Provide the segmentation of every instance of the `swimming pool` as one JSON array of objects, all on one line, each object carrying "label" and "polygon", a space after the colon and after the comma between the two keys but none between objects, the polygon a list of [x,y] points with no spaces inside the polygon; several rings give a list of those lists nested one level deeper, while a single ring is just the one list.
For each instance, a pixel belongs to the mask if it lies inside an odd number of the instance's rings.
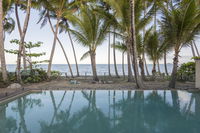
[{"label": "swimming pool", "polygon": [[13,101],[0,105],[0,133],[200,133],[200,93],[198,92],[191,93],[184,91],[129,91],[115,90],[117,91],[99,90],[75,91],[43,91],[40,93],[32,93],[28,95],[20,97]]}]

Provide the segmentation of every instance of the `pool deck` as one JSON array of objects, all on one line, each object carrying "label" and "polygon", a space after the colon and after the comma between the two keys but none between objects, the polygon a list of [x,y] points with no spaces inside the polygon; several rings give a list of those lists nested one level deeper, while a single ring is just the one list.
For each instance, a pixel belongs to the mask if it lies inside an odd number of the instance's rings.
[{"label": "pool deck", "polygon": [[[112,82],[114,83],[107,84],[101,83],[95,83],[91,82],[91,79],[89,79],[77,78],[76,80],[81,84],[71,84],[69,80],[66,79],[54,80],[47,82],[37,83],[33,84],[29,84],[23,85],[23,88],[21,89],[14,89],[0,88],[0,103],[8,99],[29,93],[46,90],[140,90],[136,88],[136,84],[134,83],[127,82],[126,80],[120,79],[116,79]],[[144,89],[139,89],[142,90],[180,90],[195,91],[199,91],[199,89],[195,89],[195,83],[193,82],[177,82],[176,89],[172,89],[168,88],[168,81],[147,81],[149,82],[144,82],[147,87]]]}]

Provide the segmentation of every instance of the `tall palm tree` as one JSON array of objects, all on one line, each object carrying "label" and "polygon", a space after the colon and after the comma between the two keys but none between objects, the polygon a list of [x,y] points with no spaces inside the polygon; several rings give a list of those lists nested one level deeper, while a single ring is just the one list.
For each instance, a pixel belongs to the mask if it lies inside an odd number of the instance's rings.
[{"label": "tall palm tree", "polygon": [[[19,29],[20,35],[20,39],[19,52],[17,56],[17,79],[20,83],[21,81],[21,58],[23,55],[24,61],[24,65],[25,65],[26,65],[25,61],[26,63],[25,50],[24,43],[27,30],[29,22],[30,17],[31,5],[31,0],[27,0],[26,12],[26,16],[24,22],[23,29]],[[18,27],[20,23],[18,21]],[[26,66],[23,66],[25,67],[26,67]]]},{"label": "tall palm tree", "polygon": [[165,9],[164,7],[162,13],[163,17],[161,19],[161,28],[164,35],[166,39],[173,47],[174,51],[173,68],[171,78],[169,85],[170,88],[175,88],[177,76],[177,70],[179,58],[179,54],[182,47],[186,46],[188,44],[193,40],[196,35],[199,35],[200,27],[200,9],[195,0],[182,0],[177,4],[173,6],[172,6],[170,10]]},{"label": "tall palm tree", "polygon": [[[64,30],[68,35],[68,37],[69,37],[73,52],[76,66],[77,75],[79,78],[80,74],[79,76],[79,70],[77,60],[76,54],[73,41],[71,35],[71,34],[68,29],[69,29],[69,27],[68,20],[64,18],[62,18],[62,20],[59,25],[60,27],[60,32],[61,34]],[[70,13],[69,12],[69,10],[68,12],[66,8],[66,12]]]},{"label": "tall palm tree", "polygon": [[94,12],[94,9],[91,7],[83,7],[81,10],[80,14],[77,17],[74,24],[75,30],[71,30],[71,32],[79,43],[83,45],[82,46],[89,48],[89,50],[83,55],[81,59],[83,59],[89,56],[90,56],[93,75],[93,80],[97,81],[99,80],[97,76],[96,65],[96,51],[97,47],[101,45],[105,38],[107,34],[108,30],[108,23],[106,23],[102,17]]},{"label": "tall palm tree", "polygon": [[[49,1],[45,0],[41,0],[38,2],[38,6],[40,13],[40,17],[38,22],[36,23],[40,23],[41,21],[41,28],[43,28],[47,23],[48,22],[50,26],[51,30],[55,36],[55,30],[53,25],[51,21],[51,19],[57,19],[57,17],[54,10],[53,10],[51,6],[52,6],[50,2],[49,4]],[[63,45],[58,36],[57,35],[57,40],[63,52],[65,58],[67,62],[69,69],[69,71],[72,77],[73,77],[73,73],[72,70],[71,65],[68,59],[67,54],[65,50]],[[68,7],[63,10],[63,14],[70,14],[69,15],[69,16],[74,13],[74,8],[70,9],[72,7],[70,6],[65,6]],[[63,22],[67,22],[65,20],[67,19],[63,18],[64,15],[62,17],[60,22],[59,23],[60,32],[64,31],[66,27],[63,23]]]},{"label": "tall palm tree", "polygon": [[49,60],[48,68],[47,73],[48,77],[52,76],[51,75],[51,70],[53,58],[56,46],[57,38],[57,36],[59,28],[59,24],[64,14],[65,9],[68,8],[69,8],[70,4],[68,0],[56,0],[58,1],[52,0],[48,0],[48,5],[50,6],[49,9],[55,13],[56,19],[56,23],[54,35],[53,43],[51,52]]},{"label": "tall palm tree", "polygon": [[4,1],[0,0],[0,55],[1,65],[1,69],[2,73],[3,81],[7,81],[8,79],[6,67],[5,53],[4,48],[4,39],[3,35],[4,37],[3,32],[4,32],[3,27],[3,15],[4,17],[3,12],[3,2]]},{"label": "tall palm tree", "polygon": [[114,27],[114,29],[113,33],[114,31],[113,36],[113,46],[114,44],[113,49],[113,57],[114,63],[115,73],[117,78],[120,78],[118,72],[116,61],[116,52],[115,48],[116,38],[116,32],[115,34],[116,29]]},{"label": "tall palm tree", "polygon": [[115,46],[114,45],[115,49],[116,49],[120,51],[121,53],[122,51],[122,68],[123,76],[125,79],[125,75],[124,62],[124,56],[127,51],[127,47],[126,44],[118,42],[117,42]]},{"label": "tall palm tree", "polygon": [[142,80],[140,76],[139,75],[138,67],[137,58],[138,57],[137,50],[136,32],[135,17],[135,0],[130,0],[131,18],[130,16],[131,20],[131,47],[132,61],[134,72],[135,79],[137,87],[141,89],[144,88],[144,85]]},{"label": "tall palm tree", "polygon": [[149,35],[149,37],[146,46],[145,44],[146,48],[145,47],[146,51],[146,52],[150,60],[152,60],[153,64],[152,73],[154,76],[156,72],[156,65],[157,57],[158,57],[157,55],[159,47],[158,36],[156,32],[155,33],[151,33],[151,35]]}]

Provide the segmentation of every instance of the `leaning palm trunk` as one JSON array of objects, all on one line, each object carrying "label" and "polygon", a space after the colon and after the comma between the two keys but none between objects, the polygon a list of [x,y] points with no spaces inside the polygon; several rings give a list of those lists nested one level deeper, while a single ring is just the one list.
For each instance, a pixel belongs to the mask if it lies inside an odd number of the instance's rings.
[{"label": "leaning palm trunk", "polygon": [[126,52],[122,52],[122,70],[124,79],[125,79],[125,75],[124,64],[124,53]]},{"label": "leaning palm trunk", "polygon": [[117,67],[116,60],[116,56],[115,43],[115,39],[116,39],[115,35],[115,31],[114,29],[113,38],[113,51],[114,63],[115,73],[117,78],[119,78]]},{"label": "leaning palm trunk", "polygon": [[68,30],[68,35],[70,40],[73,51],[75,62],[76,65],[77,77],[81,76],[79,74],[79,70],[77,61],[76,54],[73,42],[69,31]]},{"label": "leaning palm trunk", "polygon": [[191,42],[191,48],[193,56],[194,58],[196,56],[193,44]]},{"label": "leaning palm trunk", "polygon": [[138,88],[144,88],[144,85],[142,80],[139,76],[138,66],[137,59],[137,54],[138,56],[137,51],[136,40],[135,25],[135,10],[134,12],[135,6],[135,0],[130,0],[131,12],[131,36],[132,34],[131,39],[131,49],[133,60],[132,59],[132,64],[134,69],[134,73],[136,84]]},{"label": "leaning palm trunk", "polygon": [[1,69],[2,73],[3,81],[7,81],[8,79],[6,68],[5,54],[4,49],[4,42],[3,27],[3,5],[2,0],[0,0],[0,55],[1,65]]},{"label": "leaning palm trunk", "polygon": [[[57,35],[57,40],[60,45],[63,52],[68,65],[70,72],[70,73],[73,78],[73,74],[71,66],[68,59],[67,55],[61,42],[59,38],[58,37]],[[50,19],[49,15],[47,12],[48,20],[48,21],[50,25],[52,31],[55,35],[55,32],[53,28],[53,26]]]},{"label": "leaning palm trunk", "polygon": [[92,51],[90,52],[91,62],[93,75],[93,80],[95,81],[99,81],[98,76],[97,78],[96,64],[96,53]]},{"label": "leaning palm trunk", "polygon": [[[19,34],[20,34],[20,38],[22,38],[22,31],[20,22],[19,17],[18,10],[18,6],[19,5],[15,4],[15,12],[16,20],[18,28]],[[23,60],[24,70],[28,69],[27,68],[26,59],[26,53],[24,43],[21,44],[23,45],[22,48],[23,46],[22,50],[23,56]],[[30,16],[30,13],[29,14]]]},{"label": "leaning palm trunk", "polygon": [[21,81],[21,72],[20,74],[21,68],[21,58],[23,49],[24,45],[23,47],[24,43],[25,37],[27,30],[29,22],[30,16],[31,4],[31,0],[28,0],[27,7],[26,16],[23,28],[22,34],[20,38],[20,43],[18,52],[17,61],[17,79],[20,83]]},{"label": "leaning palm trunk", "polygon": [[111,43],[111,39],[110,32],[107,34],[109,35],[108,38],[109,39],[108,46],[108,73],[111,78],[110,64],[110,53]]},{"label": "leaning palm trunk", "polygon": [[54,33],[54,39],[51,53],[48,66],[47,75],[49,79],[51,75],[51,72],[52,62],[55,50],[56,43],[57,39],[57,35],[58,31],[60,18],[58,16],[57,20],[56,29]]},{"label": "leaning palm trunk", "polygon": [[147,75],[147,76],[151,75],[149,73],[148,67],[146,61],[145,56],[144,54],[144,58],[142,59],[144,59],[144,63]]},{"label": "leaning palm trunk", "polygon": [[175,50],[175,56],[173,60],[173,68],[171,76],[171,80],[169,84],[170,89],[171,88],[175,88],[176,84],[177,74],[178,60],[179,54],[179,50]]},{"label": "leaning palm trunk", "polygon": [[166,51],[164,53],[164,62],[165,72],[168,77],[169,73],[168,75],[167,63],[167,58],[166,60],[167,56]]}]

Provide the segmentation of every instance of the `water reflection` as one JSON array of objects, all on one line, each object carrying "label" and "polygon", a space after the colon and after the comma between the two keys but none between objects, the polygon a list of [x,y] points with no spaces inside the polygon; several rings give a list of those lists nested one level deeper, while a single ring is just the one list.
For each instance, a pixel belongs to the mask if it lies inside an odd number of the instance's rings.
[{"label": "water reflection", "polygon": [[161,133],[200,133],[200,93],[191,93],[180,91],[96,91],[92,90],[90,91],[47,91],[37,94],[31,94],[20,98],[12,102],[0,106],[0,133],[95,133]]}]

